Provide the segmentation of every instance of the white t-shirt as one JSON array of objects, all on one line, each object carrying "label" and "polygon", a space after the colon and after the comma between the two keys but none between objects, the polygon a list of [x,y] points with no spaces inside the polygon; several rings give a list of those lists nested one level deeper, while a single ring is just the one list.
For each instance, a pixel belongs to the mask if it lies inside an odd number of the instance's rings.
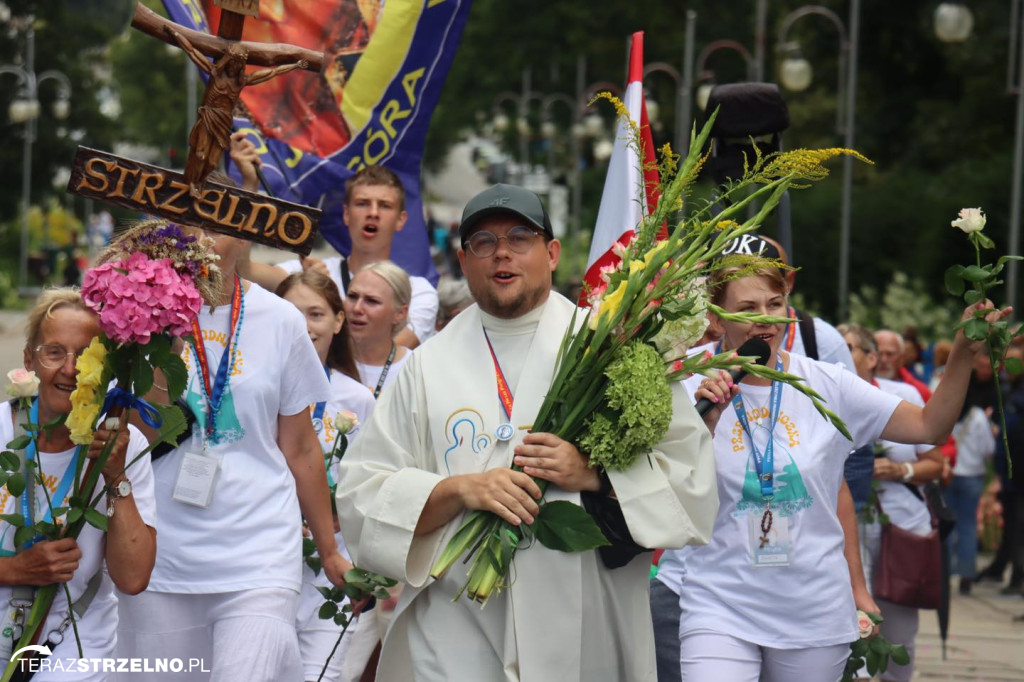
[{"label": "white t-shirt", "polygon": [[[773,433],[776,493],[772,505],[776,526],[787,523],[791,541],[789,566],[753,567],[747,516],[759,522],[765,509],[749,444],[731,403],[722,414],[714,438],[720,506],[709,545],[665,552],[658,576],[679,594],[682,611],[680,633],[703,629],[723,632],[759,645],[780,648],[802,648],[847,643],[857,638],[855,610],[844,553],[844,534],[835,512],[843,474],[844,454],[878,438],[900,400],[881,391],[842,368],[791,354],[789,372],[804,378],[844,420],[856,441],[852,444],[815,411],[809,399],[790,387],[783,387],[780,414]],[[767,414],[771,387],[742,385],[742,393],[749,418]],[[698,375],[683,382],[692,396],[703,377]],[[751,424],[756,437],[766,430]]]},{"label": "white t-shirt", "polygon": [[[98,591],[77,624],[86,658],[113,657],[118,622],[116,588],[104,567],[105,534],[86,523],[77,540],[83,556],[68,586],[73,602],[82,595],[92,577],[100,570],[104,572]],[[156,527],[156,505],[154,497],[154,478],[148,453],[128,468],[127,477],[132,485],[134,501],[141,517],[148,526]],[[73,448],[59,453],[42,452],[39,457],[51,500],[74,455]],[[48,632],[59,625],[67,613],[67,601],[63,589],[57,591],[53,606],[41,632],[39,643],[44,641]],[[0,403],[0,441],[7,444],[14,436],[10,402]],[[0,556],[14,556],[14,526],[0,521]],[[149,445],[141,432],[129,425],[130,439],[126,459],[128,464]],[[55,658],[69,659],[78,657],[74,636],[69,629],[62,644],[56,647],[53,654]],[[4,486],[0,491],[0,508],[4,514],[20,513],[20,498],[13,498]],[[42,486],[37,485],[34,497],[37,519],[41,518],[48,510]],[[0,604],[8,605],[12,594],[12,586],[0,586]],[[96,508],[102,513],[106,511],[106,501],[101,499]],[[53,499],[53,506],[64,506],[64,502]],[[65,679],[79,679],[82,675],[73,675]],[[94,495],[101,489],[101,478]]]},{"label": "white t-shirt", "polygon": [[[435,333],[436,320],[439,307],[439,301],[436,289],[426,278],[410,275],[411,295],[408,316],[408,324],[413,330],[418,340],[423,343]],[[328,258],[323,261],[332,279],[338,287],[341,294],[345,297],[345,291],[341,270],[342,256]],[[301,263],[298,259],[280,262],[276,265],[289,273],[302,272]]]},{"label": "white t-shirt", "polygon": [[996,444],[990,421],[981,407],[974,406],[958,421],[953,430],[953,436],[957,446],[957,460],[952,472],[956,476],[981,476],[985,474],[985,459],[993,456]]},{"label": "white t-shirt", "polygon": [[[266,587],[301,589],[301,517],[294,479],[278,443],[278,415],[291,416],[330,396],[326,375],[307,333],[305,319],[295,306],[252,284],[244,297],[244,309],[236,357],[217,422],[218,443],[208,443],[211,455],[222,458],[210,507],[202,508],[173,500],[172,495],[184,451],[200,449],[193,436],[154,464],[157,500],[160,511],[158,534],[160,547],[149,589],[161,593],[219,593]],[[199,315],[210,371],[215,374],[226,348],[231,306],[218,306],[212,314],[205,305]],[[191,346],[182,353],[190,374],[185,397],[202,427],[207,420],[205,393]]]},{"label": "white t-shirt", "polygon": [[[357,362],[357,368],[364,385],[370,389],[371,393],[371,397],[380,382],[381,375],[384,369],[383,365],[379,366],[366,364]],[[392,384],[397,377],[400,370],[405,363],[412,354],[412,350],[406,349],[405,355],[393,361],[388,369],[388,373],[384,379],[383,384],[380,388],[382,391]]]},{"label": "white t-shirt", "polygon": [[[878,481],[878,497],[884,513],[889,517],[891,522],[904,529],[913,529],[930,526],[930,514],[924,500],[914,495],[903,481],[884,481]],[[932,450],[937,446],[929,444],[911,445],[882,440],[881,445],[887,458],[897,463],[918,461],[919,455]],[[925,406],[920,393],[909,384],[878,378],[876,380],[880,389],[918,407]]]}]

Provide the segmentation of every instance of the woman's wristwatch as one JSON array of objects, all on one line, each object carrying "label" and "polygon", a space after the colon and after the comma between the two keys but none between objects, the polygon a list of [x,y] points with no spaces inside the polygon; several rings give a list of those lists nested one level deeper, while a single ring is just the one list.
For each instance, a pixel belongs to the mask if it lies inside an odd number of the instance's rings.
[{"label": "woman's wristwatch", "polygon": [[108,518],[113,516],[114,512],[114,504],[116,500],[130,496],[132,493],[132,483],[126,478],[122,478],[117,483],[108,490],[108,499],[107,514]]}]

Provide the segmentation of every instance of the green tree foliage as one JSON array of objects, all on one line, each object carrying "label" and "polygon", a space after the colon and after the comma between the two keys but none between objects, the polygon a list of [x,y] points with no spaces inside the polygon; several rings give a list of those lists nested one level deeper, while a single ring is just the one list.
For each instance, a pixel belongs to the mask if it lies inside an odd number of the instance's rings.
[{"label": "green tree foliage", "polygon": [[[855,147],[876,162],[876,166],[854,165],[850,291],[872,286],[881,291],[897,269],[926,284],[919,294],[943,303],[942,273],[949,265],[972,258],[959,233],[948,225],[962,206],[983,206],[989,216],[989,232],[1000,250],[1007,250],[1014,98],[1005,93],[1009,11],[1006,2],[987,0],[970,2],[976,21],[970,40],[958,45],[942,44],[933,33],[932,14],[937,3],[862,1]],[[587,54],[587,81],[624,82],[626,37],[635,30],[645,29],[645,60],[681,65],[686,9],[698,12],[696,51],[716,39],[731,38],[753,50],[754,4],[693,0],[684,3],[650,0],[643,3],[535,2],[509,3],[498,0],[476,0],[428,137],[428,162],[435,163],[460,132],[477,126],[479,115],[490,119],[495,96],[502,91],[519,92],[523,68],[531,69],[534,91],[574,93],[576,55]],[[832,177],[811,191],[793,195],[794,262],[800,267],[798,290],[811,307],[832,318],[836,307],[842,165],[835,164]],[[834,25],[819,17],[805,17],[794,23],[789,34],[814,66],[814,80],[807,92],[785,93],[792,125],[783,138],[786,148],[842,145],[835,127],[839,42]],[[811,3],[769,0],[765,79],[775,80],[777,34],[785,16],[804,4],[818,4],[833,10],[848,24],[849,2],[833,0]],[[665,127],[657,141],[669,140],[674,112],[674,82],[655,73],[644,84],[660,105]],[[721,51],[707,61],[720,84],[744,79],[744,64],[734,53]],[[585,226],[593,223],[604,173],[597,170],[584,193]],[[533,104],[530,117],[539,121],[538,107]]]}]

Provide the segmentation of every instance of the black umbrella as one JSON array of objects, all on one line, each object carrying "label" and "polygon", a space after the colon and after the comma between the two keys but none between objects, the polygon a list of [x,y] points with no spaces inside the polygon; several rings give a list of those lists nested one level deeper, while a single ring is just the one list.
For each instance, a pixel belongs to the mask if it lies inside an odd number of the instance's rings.
[{"label": "black umbrella", "polygon": [[924,485],[925,497],[932,512],[938,520],[939,533],[941,544],[941,573],[942,577],[941,592],[941,600],[937,613],[942,649],[942,658],[946,661],[946,644],[948,632],[950,613],[950,591],[951,561],[947,538],[955,526],[955,516],[946,499],[938,482],[934,481]]}]

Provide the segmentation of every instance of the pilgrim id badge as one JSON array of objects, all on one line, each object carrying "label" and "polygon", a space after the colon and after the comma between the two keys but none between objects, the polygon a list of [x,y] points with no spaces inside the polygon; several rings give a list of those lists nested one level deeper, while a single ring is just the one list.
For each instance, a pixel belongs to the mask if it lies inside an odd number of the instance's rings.
[{"label": "pilgrim id badge", "polygon": [[172,496],[174,500],[206,509],[211,503],[221,460],[209,452],[205,445],[205,439],[201,429],[194,427],[192,438],[187,447],[183,448],[183,454]]},{"label": "pilgrim id badge", "polygon": [[769,567],[786,566],[790,565],[791,549],[791,539],[788,518],[776,516],[766,532],[762,532],[762,515],[757,513],[747,515],[748,537],[751,549],[752,564],[756,567]]}]

